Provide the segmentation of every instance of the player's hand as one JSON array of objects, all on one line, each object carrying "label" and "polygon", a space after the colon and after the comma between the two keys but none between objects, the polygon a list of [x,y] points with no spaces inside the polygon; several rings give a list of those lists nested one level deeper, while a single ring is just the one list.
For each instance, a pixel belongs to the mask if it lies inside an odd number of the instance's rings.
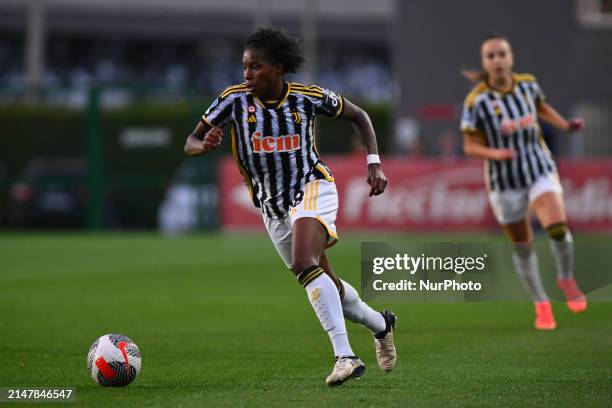
[{"label": "player's hand", "polygon": [[493,155],[492,159],[500,161],[510,160],[516,157],[517,154],[515,150],[511,149],[504,148],[500,148],[498,149],[494,149]]},{"label": "player's hand", "polygon": [[202,153],[206,153],[217,148],[220,144],[222,139],[223,133],[221,129],[217,127],[214,127],[206,133],[202,143]]},{"label": "player's hand", "polygon": [[584,128],[584,121],[582,118],[578,117],[579,118],[575,118],[568,121],[567,131],[570,132],[574,132],[579,131]]},{"label": "player's hand", "polygon": [[383,172],[380,164],[378,163],[368,164],[368,177],[367,182],[371,187],[370,191],[369,196],[378,195],[382,194],[386,188],[388,182],[386,177]]}]

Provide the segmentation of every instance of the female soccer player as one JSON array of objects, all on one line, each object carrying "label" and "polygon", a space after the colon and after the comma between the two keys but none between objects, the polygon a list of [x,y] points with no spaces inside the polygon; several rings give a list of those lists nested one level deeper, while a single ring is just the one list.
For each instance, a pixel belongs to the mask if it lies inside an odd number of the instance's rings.
[{"label": "female soccer player", "polygon": [[360,108],[338,94],[317,86],[308,86],[284,80],[286,74],[296,72],[304,60],[299,42],[279,30],[261,28],[246,38],[242,62],[245,82],[228,88],[212,103],[186,142],[185,152],[192,156],[204,154],[218,147],[222,138],[222,126],[232,123],[232,150],[255,206],[261,208],[265,226],[278,253],[305,289],[316,314],[331,340],[336,359],[333,371],[326,379],[327,385],[336,386],[351,378],[358,378],[365,372],[365,365],[355,355],[349,343],[344,318],[362,324],[374,334],[378,364],[385,371],[391,371],[397,362],[393,338],[396,316],[388,311],[376,312],[361,300],[353,287],[335,276],[324,251],[337,241],[335,222],[338,206],[338,196],[331,171],[320,159],[315,145],[313,129],[315,117],[321,115],[350,121],[358,129],[367,150],[368,180],[371,196],[383,193],[387,184],[377,153],[376,137],[369,116]]},{"label": "female soccer player", "polygon": [[460,130],[464,133],[464,151],[468,155],[485,159],[485,178],[491,206],[497,220],[514,244],[513,263],[516,271],[523,284],[530,292],[535,303],[535,328],[542,330],[553,330],[556,325],[550,302],[542,286],[536,255],[532,248],[533,236],[528,217],[528,207],[533,209],[540,223],[550,236],[550,247],[556,262],[558,284],[567,298],[567,307],[574,313],[584,312],[587,306],[586,298],[577,286],[572,273],[573,249],[572,236],[568,228],[561,188],[555,163],[542,138],[538,120],[543,120],[563,131],[574,132],[583,128],[583,121],[579,118],[567,121],[547,102],[534,76],[513,73],[513,54],[508,40],[501,36],[492,34],[486,37],[481,47],[482,66],[484,70],[480,73],[464,72],[467,77],[479,82],[468,95],[465,101]]}]

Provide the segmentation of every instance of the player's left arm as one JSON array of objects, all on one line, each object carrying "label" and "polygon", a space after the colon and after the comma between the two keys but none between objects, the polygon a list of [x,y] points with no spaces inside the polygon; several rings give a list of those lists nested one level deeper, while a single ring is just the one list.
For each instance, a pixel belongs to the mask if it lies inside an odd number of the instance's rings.
[{"label": "player's left arm", "polygon": [[584,126],[584,122],[582,118],[575,118],[567,120],[559,113],[546,101],[541,101],[537,106],[538,118],[543,120],[548,123],[563,131],[570,132],[575,132],[581,130]]},{"label": "player's left arm", "polygon": [[[343,97],[343,107],[339,118],[351,122],[357,131],[365,148],[368,155],[378,155],[378,150],[375,132],[368,114],[363,109]],[[382,194],[386,188],[388,181],[382,170],[381,163],[368,164],[368,177],[367,181],[371,188],[369,196]]]}]

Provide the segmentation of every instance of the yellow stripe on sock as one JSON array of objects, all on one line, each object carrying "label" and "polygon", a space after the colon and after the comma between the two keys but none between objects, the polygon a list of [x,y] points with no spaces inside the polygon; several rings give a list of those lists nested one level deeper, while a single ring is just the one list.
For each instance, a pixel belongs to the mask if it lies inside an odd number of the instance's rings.
[{"label": "yellow stripe on sock", "polygon": [[298,276],[298,280],[300,281],[301,284],[303,282],[310,277],[313,273],[317,272],[317,271],[322,268],[315,268],[307,273],[306,275],[302,276]]},{"label": "yellow stripe on sock", "polygon": [[324,273],[325,272],[321,269],[317,269],[314,274],[309,274],[309,278],[303,282],[303,287],[305,287],[315,279],[319,277],[320,275]]}]

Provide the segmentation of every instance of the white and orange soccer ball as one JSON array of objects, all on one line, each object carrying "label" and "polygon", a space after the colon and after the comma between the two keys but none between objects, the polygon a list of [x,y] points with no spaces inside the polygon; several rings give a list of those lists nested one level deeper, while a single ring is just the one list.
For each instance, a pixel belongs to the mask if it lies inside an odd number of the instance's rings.
[{"label": "white and orange soccer ball", "polygon": [[133,382],[140,371],[141,367],[141,355],[138,347],[129,337],[118,334],[107,334],[102,336],[94,342],[90,348],[87,358],[87,367],[91,376],[95,382],[103,386],[110,387],[117,387],[126,386]]}]

